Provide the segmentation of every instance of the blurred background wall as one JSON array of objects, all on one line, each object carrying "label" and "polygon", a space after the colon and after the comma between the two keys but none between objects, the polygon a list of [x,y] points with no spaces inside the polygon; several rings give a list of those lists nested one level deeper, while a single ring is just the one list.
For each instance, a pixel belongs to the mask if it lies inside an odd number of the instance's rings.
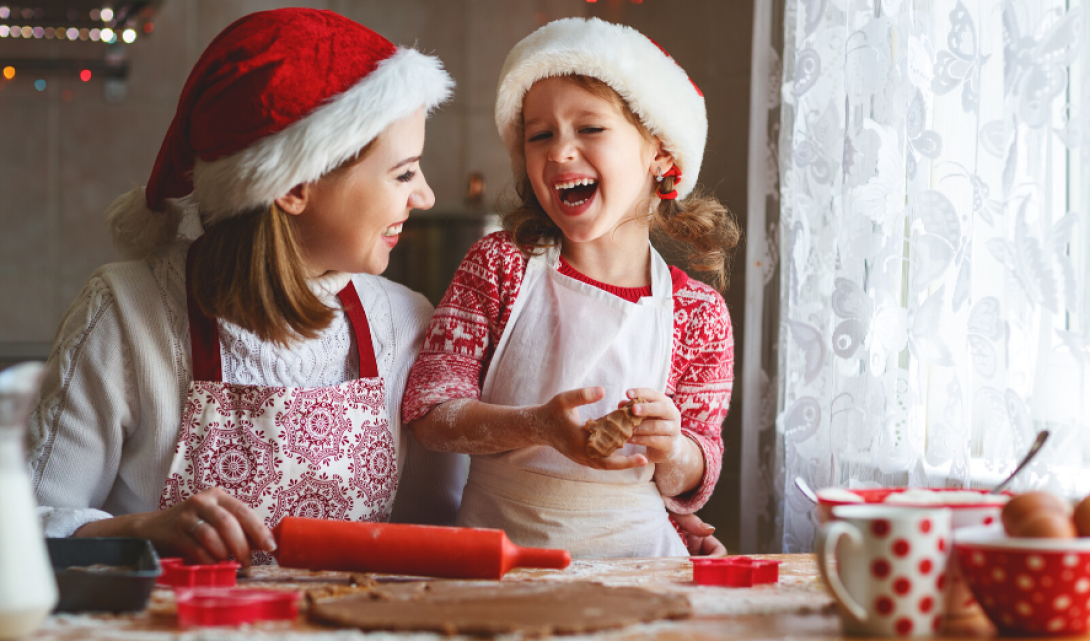
[{"label": "blurred background wall", "polygon": [[[103,57],[108,45],[99,42],[0,37],[0,67],[15,66],[14,78],[0,77],[0,367],[22,359],[45,357],[62,314],[92,272],[102,264],[119,259],[105,230],[103,212],[116,196],[146,181],[188,73],[205,46],[228,24],[249,12],[285,6],[304,6],[333,10],[362,23],[396,43],[413,46],[440,57],[458,84],[454,99],[429,119],[423,170],[438,199],[435,209],[408,229],[392,260],[389,274],[437,300],[453,268],[495,207],[496,197],[510,186],[509,162],[493,123],[493,103],[499,70],[510,47],[539,26],[563,16],[593,16],[633,26],[659,43],[679,62],[705,94],[709,116],[709,139],[700,181],[734,212],[745,229],[746,169],[753,0],[325,0],[292,3],[267,0],[165,0],[133,43],[112,45],[128,59],[129,71],[124,81],[106,80],[100,72],[84,82],[77,72],[48,74],[20,73],[17,60],[63,58],[79,50],[79,57]],[[702,514],[733,552],[738,551],[738,475],[741,389],[737,381],[724,431],[727,450],[720,485]],[[744,247],[737,248],[728,300],[741,356],[744,279]],[[479,205],[465,199],[473,173],[486,191]],[[34,0],[0,2],[0,12],[34,7]]]}]

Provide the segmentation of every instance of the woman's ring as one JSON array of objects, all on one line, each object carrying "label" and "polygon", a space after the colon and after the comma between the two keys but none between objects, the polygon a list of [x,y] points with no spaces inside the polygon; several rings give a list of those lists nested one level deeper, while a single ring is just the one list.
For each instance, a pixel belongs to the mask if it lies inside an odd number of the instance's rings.
[{"label": "woman's ring", "polygon": [[203,518],[199,518],[196,522],[190,529],[188,532],[189,536],[193,536],[195,532],[199,527],[207,522]]}]

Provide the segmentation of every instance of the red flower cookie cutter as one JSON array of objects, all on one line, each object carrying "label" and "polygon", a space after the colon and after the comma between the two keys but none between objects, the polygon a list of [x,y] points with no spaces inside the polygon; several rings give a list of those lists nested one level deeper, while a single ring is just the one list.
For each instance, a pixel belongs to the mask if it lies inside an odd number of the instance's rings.
[{"label": "red flower cookie cutter", "polygon": [[239,563],[231,561],[225,561],[215,564],[193,565],[186,565],[182,558],[171,557],[161,559],[162,574],[157,578],[156,584],[161,586],[182,587],[232,587],[236,585],[237,579],[237,572],[240,567]]},{"label": "red flower cookie cutter", "polygon": [[778,582],[778,568],[782,561],[760,560],[742,556],[703,558],[693,558],[693,581],[701,585],[714,585],[734,587],[750,587],[760,584]]},{"label": "red flower cookie cutter", "polygon": [[261,621],[294,620],[298,615],[299,592],[286,591],[197,587],[197,588],[175,588],[178,623],[180,627],[207,626],[234,626]]}]

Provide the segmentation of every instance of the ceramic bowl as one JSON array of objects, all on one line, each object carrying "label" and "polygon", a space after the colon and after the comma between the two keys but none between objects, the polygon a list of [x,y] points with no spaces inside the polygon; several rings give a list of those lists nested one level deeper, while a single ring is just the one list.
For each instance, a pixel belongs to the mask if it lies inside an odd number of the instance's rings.
[{"label": "ceramic bowl", "polygon": [[965,578],[974,596],[987,615],[1003,634],[1024,635],[1082,635],[1090,631],[1090,537],[1070,539],[1017,538],[1007,536],[1001,525],[962,528],[954,532],[954,549]]}]

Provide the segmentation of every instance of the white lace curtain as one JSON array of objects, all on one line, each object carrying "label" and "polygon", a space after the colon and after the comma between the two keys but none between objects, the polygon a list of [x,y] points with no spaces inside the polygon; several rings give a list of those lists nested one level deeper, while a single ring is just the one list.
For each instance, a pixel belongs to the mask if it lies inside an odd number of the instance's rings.
[{"label": "white lace curtain", "polygon": [[1090,163],[1090,47],[1085,46],[1087,0],[758,0],[755,22],[745,337],[741,361],[743,401],[743,547],[748,551],[808,551],[817,525],[810,504],[791,483],[799,475],[813,486],[988,486],[1005,476],[1042,428],[1053,433],[1043,453],[1014,489],[1045,488],[1072,496],[1090,493]]}]

